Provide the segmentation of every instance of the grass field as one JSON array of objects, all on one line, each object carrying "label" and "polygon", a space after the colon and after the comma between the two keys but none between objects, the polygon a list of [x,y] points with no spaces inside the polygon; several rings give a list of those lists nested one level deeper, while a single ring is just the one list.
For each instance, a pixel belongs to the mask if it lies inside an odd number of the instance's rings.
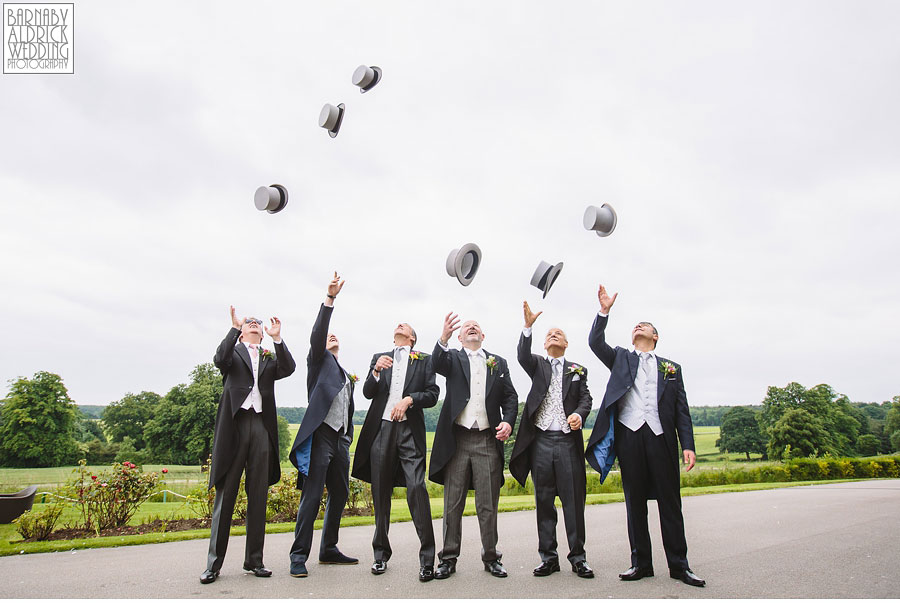
[{"label": "grass field", "polygon": [[[0,492],[14,492],[29,485],[37,485],[39,491],[51,491],[59,487],[72,477],[74,467],[55,467],[51,468],[18,469],[0,468]],[[697,470],[719,469],[733,463],[751,467],[762,459],[757,455],[752,455],[753,462],[747,463],[745,455],[740,453],[722,454],[714,445],[719,436],[719,427],[695,427],[694,432],[698,458]],[[201,472],[199,466],[166,465],[168,472],[165,478],[166,488],[185,495],[198,486],[206,484],[207,476]],[[426,437],[426,445],[430,451],[434,438],[434,432],[427,432]],[[144,471],[161,471],[164,465],[144,465]],[[295,436],[300,424],[290,424],[291,441]],[[288,461],[282,464],[283,471],[291,471],[294,469]],[[94,472],[104,471],[109,466],[91,466]],[[583,436],[586,443],[589,438],[592,430],[584,430]],[[351,455],[355,452],[357,437],[351,445]],[[356,433],[358,436],[360,426],[356,426]]]},{"label": "grass field", "polygon": [[[45,552],[132,545],[209,538],[209,530],[193,530],[178,532],[164,532],[130,536],[120,536],[59,541],[24,543],[13,524],[0,524],[0,556]],[[193,516],[190,507],[181,503],[144,503],[130,523],[136,525],[158,517],[165,519]],[[823,482],[792,482],[784,483],[745,484],[681,489],[682,496],[690,496],[729,492],[737,492],[809,485]],[[505,512],[534,509],[534,496],[501,496],[499,506],[500,512]],[[625,497],[620,493],[605,494],[588,494],[586,504],[600,504],[622,502]],[[411,521],[406,501],[394,500],[391,513],[392,521]],[[341,526],[374,525],[374,516],[361,517],[344,517],[341,522]],[[276,533],[293,532],[294,522],[283,523],[267,524],[266,533]],[[433,498],[431,502],[432,518],[437,519],[443,516],[443,499]],[[59,525],[77,518],[77,510],[69,508],[64,513]],[[474,495],[469,495],[464,514],[475,515]],[[245,535],[245,527],[235,527],[230,531],[234,535]],[[35,504],[35,510],[40,510],[45,505]],[[321,528],[321,521],[316,521],[316,529]]]}]

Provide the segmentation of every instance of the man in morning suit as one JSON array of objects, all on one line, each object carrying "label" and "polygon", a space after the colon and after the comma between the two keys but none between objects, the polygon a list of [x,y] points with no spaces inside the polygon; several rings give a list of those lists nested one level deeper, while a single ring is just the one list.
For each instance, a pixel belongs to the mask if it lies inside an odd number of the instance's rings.
[{"label": "man in morning suit", "polygon": [[532,326],[542,312],[533,313],[527,303],[523,302],[525,327],[518,343],[517,356],[520,364],[532,380],[509,465],[511,474],[524,486],[530,470],[534,487],[538,536],[538,551],[542,562],[532,571],[535,576],[542,577],[560,571],[556,539],[557,517],[555,499],[558,495],[562,504],[569,550],[568,559],[574,572],[581,578],[594,578],[594,573],[585,561],[585,523],[586,479],[584,457],[584,443],[581,428],[591,409],[592,398],[587,385],[587,369],[569,361],[564,356],[568,343],[565,333],[559,328],[548,329],[544,344],[547,356],[532,354]]},{"label": "man in morning suit", "polygon": [[213,362],[223,375],[223,391],[217,411],[209,484],[216,489],[206,570],[200,576],[201,583],[209,584],[218,577],[226,552],[234,507],[242,473],[246,471],[245,489],[247,494],[246,539],[244,569],[258,577],[268,577],[273,573],[262,564],[265,532],[266,498],[268,486],[280,481],[278,434],[274,390],[274,381],[291,375],[297,366],[281,338],[281,321],[273,316],[266,331],[274,341],[276,353],[261,348],[263,322],[255,318],[238,319],[233,305],[230,309],[232,327],[216,350]]},{"label": "man in morning suit", "polygon": [[336,274],[328,286],[326,299],[320,309],[311,333],[307,367],[308,406],[290,453],[290,460],[298,470],[298,488],[302,489],[295,529],[295,538],[290,551],[290,574],[294,577],[308,577],[306,565],[312,545],[313,528],[325,486],[328,490],[328,498],[321,535],[319,554],[319,563],[345,565],[356,564],[359,560],[342,554],[337,547],[340,519],[349,494],[349,446],[352,441],[354,404],[353,399],[355,377],[346,372],[338,362],[339,342],[337,337],[328,330],[335,300],[345,283]]},{"label": "man in morning suit", "polygon": [[430,355],[412,349],[418,337],[410,324],[402,323],[394,329],[392,350],[374,355],[363,388],[364,397],[373,400],[360,433],[353,464],[352,476],[371,483],[375,510],[375,533],[373,539],[374,562],[371,570],[376,576],[384,573],[392,553],[388,535],[390,523],[391,497],[394,486],[407,487],[407,501],[420,542],[419,559],[419,581],[427,582],[434,578],[435,543],[428,492],[425,483],[426,430],[423,409],[436,405],[439,392]]},{"label": "man in morning suit", "polygon": [[482,349],[484,335],[478,323],[472,320],[464,322],[458,336],[464,350],[451,350],[448,346],[450,336],[459,326],[459,318],[451,312],[445,318],[442,333],[434,348],[433,359],[435,371],[446,378],[446,392],[435,435],[429,469],[429,479],[444,486],[443,548],[439,555],[440,563],[435,572],[435,579],[447,579],[454,573],[460,550],[462,530],[461,521],[468,490],[474,488],[476,510],[481,535],[483,568],[496,577],[506,577],[507,573],[500,560],[502,556],[498,550],[497,516],[500,490],[504,482],[504,466],[503,443],[511,434],[516,419],[518,399],[510,377],[507,361]]},{"label": "man in morning suit", "polygon": [[626,504],[628,531],[631,550],[631,567],[618,576],[623,580],[636,580],[653,575],[650,537],[647,516],[647,499],[657,498],[662,535],[670,576],[693,586],[704,586],[705,582],[692,572],[687,561],[687,550],[681,506],[678,444],[680,440],[687,471],[694,466],[696,459],[691,419],[680,365],[654,354],[659,333],[651,323],[639,322],[632,331],[633,351],[611,347],[604,341],[608,315],[617,295],[610,296],[601,284],[598,293],[600,308],[589,335],[589,346],[611,372],[596,424],[588,444],[587,460],[600,471],[592,449],[607,436],[609,422],[603,419],[609,414],[614,416],[614,449],[619,461]]}]

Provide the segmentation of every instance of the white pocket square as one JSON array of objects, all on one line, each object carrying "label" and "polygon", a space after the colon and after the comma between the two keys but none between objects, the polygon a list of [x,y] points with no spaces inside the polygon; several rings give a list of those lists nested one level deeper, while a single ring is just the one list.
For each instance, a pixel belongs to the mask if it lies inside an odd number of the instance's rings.
[{"label": "white pocket square", "polygon": [[573,377],[572,382],[580,380],[580,376],[577,374],[576,373]]}]

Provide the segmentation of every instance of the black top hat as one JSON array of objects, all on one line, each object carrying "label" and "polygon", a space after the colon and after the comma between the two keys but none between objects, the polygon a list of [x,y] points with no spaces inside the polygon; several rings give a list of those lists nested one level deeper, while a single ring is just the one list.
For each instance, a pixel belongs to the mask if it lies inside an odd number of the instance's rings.
[{"label": "black top hat", "polygon": [[452,250],[448,256],[446,262],[446,270],[451,277],[457,278],[461,285],[468,286],[474,278],[481,263],[481,250],[475,243],[468,243],[459,248]]},{"label": "black top hat", "polygon": [[345,106],[342,102],[336,106],[326,103],[320,112],[319,121],[319,126],[326,129],[332,138],[336,137],[341,126],[345,110]]},{"label": "black top hat", "polygon": [[546,262],[541,261],[535,270],[530,284],[543,291],[543,297],[544,299],[561,272],[563,265],[562,261],[554,266]]},{"label": "black top hat", "polygon": [[257,189],[254,196],[254,202],[257,209],[261,211],[264,210],[271,214],[280,212],[288,204],[288,193],[285,187],[279,184],[273,184],[269,186],[262,186]]},{"label": "black top hat", "polygon": [[360,93],[365,93],[379,83],[382,76],[382,70],[376,66],[359,65],[354,72],[352,78],[352,83],[360,88]]}]

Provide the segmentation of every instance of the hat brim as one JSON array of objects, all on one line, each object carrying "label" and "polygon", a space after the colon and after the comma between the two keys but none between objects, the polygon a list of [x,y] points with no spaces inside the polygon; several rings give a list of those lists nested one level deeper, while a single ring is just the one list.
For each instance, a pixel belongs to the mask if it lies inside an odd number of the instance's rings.
[{"label": "hat brim", "polygon": [[547,275],[546,280],[543,287],[543,294],[542,299],[545,299],[550,289],[553,285],[559,276],[561,272],[563,267],[563,263],[561,262],[554,266],[548,271]]},{"label": "hat brim", "polygon": [[[447,259],[446,266],[449,276],[455,276],[460,284],[467,287],[474,279],[482,261],[482,253],[478,245],[472,243],[468,243],[456,250],[451,251]],[[463,264],[470,253],[472,256],[472,264],[464,274]]]},{"label": "hat brim", "polygon": [[600,237],[606,237],[610,235],[615,229],[617,225],[617,215],[614,209],[611,205],[604,203],[600,208],[608,208],[612,215],[612,224],[608,231],[593,230]]},{"label": "hat brim", "polygon": [[376,66],[369,66],[375,73],[372,83],[371,81],[366,87],[360,87],[360,93],[364,93],[371,89],[379,83],[382,77],[382,71],[380,67]]},{"label": "hat brim", "polygon": [[277,189],[280,194],[280,201],[278,205],[273,209],[267,209],[266,211],[271,214],[277,213],[283,210],[286,206],[288,202],[288,193],[287,189],[283,186],[279,184],[272,184],[271,187]]},{"label": "hat brim", "polygon": [[345,104],[341,103],[337,105],[339,112],[339,114],[335,125],[332,130],[328,130],[328,135],[333,138],[337,136],[340,129],[345,111]]}]

